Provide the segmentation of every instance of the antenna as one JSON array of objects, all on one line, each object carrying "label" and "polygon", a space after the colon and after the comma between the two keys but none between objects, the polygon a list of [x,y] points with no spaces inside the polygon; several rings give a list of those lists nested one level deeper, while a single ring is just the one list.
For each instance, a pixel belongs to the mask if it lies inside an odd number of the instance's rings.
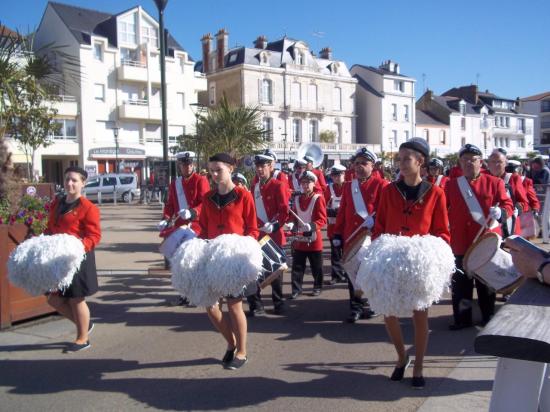
[{"label": "antenna", "polygon": [[426,79],[427,75],[424,73],[422,73],[422,84],[423,92],[427,91],[426,90]]},{"label": "antenna", "polygon": [[480,87],[479,86],[479,83],[480,73],[476,73],[476,86]]},{"label": "antenna", "polygon": [[320,50],[320,43],[319,45],[320,39],[324,38],[326,33],[325,32],[316,30],[316,31],[313,32],[312,35],[317,38],[316,45],[317,50]]}]

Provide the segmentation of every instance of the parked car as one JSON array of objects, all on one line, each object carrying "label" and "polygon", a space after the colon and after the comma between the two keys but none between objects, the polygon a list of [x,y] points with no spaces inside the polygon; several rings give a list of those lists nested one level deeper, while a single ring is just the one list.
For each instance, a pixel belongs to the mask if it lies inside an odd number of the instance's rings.
[{"label": "parked car", "polygon": [[128,173],[122,173],[118,174],[110,173],[96,176],[89,179],[84,188],[83,192],[87,198],[93,201],[98,201],[98,193],[101,193],[101,201],[109,200],[113,200],[113,195],[116,191],[117,201],[121,200],[125,202],[129,203],[135,198],[139,198],[140,194],[140,189],[138,186],[138,179],[136,174]]}]

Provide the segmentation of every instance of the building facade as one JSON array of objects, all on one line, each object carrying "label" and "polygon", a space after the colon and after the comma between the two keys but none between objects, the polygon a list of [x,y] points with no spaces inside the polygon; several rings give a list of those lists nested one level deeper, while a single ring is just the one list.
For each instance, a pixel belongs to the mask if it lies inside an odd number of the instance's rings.
[{"label": "building facade", "polygon": [[[39,172],[49,181],[59,181],[63,169],[71,164],[78,164],[92,173],[114,172],[117,161],[119,171],[136,172],[141,178],[146,175],[145,170],[151,162],[162,158],[160,86],[160,58],[158,22],[139,6],[114,15],[58,3],[49,2],[35,36],[35,44],[37,51],[46,45],[62,46],[64,52],[78,62],[77,68],[62,67],[64,89],[58,91],[62,97],[59,107],[59,121],[63,123],[61,136],[52,136],[53,144],[37,151]],[[195,63],[188,53],[168,34],[166,60],[168,131],[170,145],[175,145],[177,136],[194,131],[195,119],[192,104],[197,103],[197,94],[206,89],[206,79],[194,69]],[[119,131],[115,138],[114,128]]]},{"label": "building facade", "polygon": [[415,126],[415,79],[401,74],[399,64],[389,60],[384,62],[377,68],[371,66],[353,65],[350,71],[353,76],[357,79],[356,108],[358,118],[357,123],[357,142],[380,145],[381,149],[386,152],[396,152],[400,144],[414,136]]},{"label": "building facade", "polygon": [[[239,47],[228,49],[228,32],[222,28],[213,38],[209,33],[202,37],[203,58],[202,69],[208,79],[208,106],[215,106],[224,94],[231,104],[260,108],[262,123],[270,146],[282,157],[293,156],[299,144],[311,142],[318,143],[329,157],[335,159],[352,154],[355,150],[355,93],[357,81],[351,76],[345,63],[333,58],[331,49],[325,47],[316,57],[305,42],[286,37],[269,43],[264,36],[259,36],[254,42],[253,47]],[[321,142],[323,135],[333,135],[333,142]],[[216,48],[212,48],[215,40]]]},{"label": "building facade", "polygon": [[452,152],[451,148],[450,129],[449,124],[439,120],[427,113],[421,110],[419,110],[417,105],[416,114],[416,131],[415,136],[423,137],[430,145],[432,153],[435,157],[442,157],[447,154]]},{"label": "building facade", "polygon": [[534,148],[545,154],[550,154],[550,92],[547,92],[520,99],[520,109],[524,112],[536,116],[534,120]]}]

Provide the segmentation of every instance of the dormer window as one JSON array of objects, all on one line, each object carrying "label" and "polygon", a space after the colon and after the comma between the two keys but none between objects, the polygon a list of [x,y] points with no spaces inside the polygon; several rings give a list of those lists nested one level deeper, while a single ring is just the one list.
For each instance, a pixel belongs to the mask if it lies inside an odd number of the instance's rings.
[{"label": "dormer window", "polygon": [[268,54],[265,52],[261,52],[259,58],[260,56],[260,65],[268,65],[269,61],[268,58]]},{"label": "dormer window", "polygon": [[460,100],[459,107],[460,113],[463,117],[466,113],[466,103],[462,100],[461,102]]},{"label": "dormer window", "polygon": [[296,58],[296,64],[299,65],[304,65],[305,63],[305,56],[302,52],[298,52]]},{"label": "dormer window", "polygon": [[136,29],[136,14],[134,13],[127,16],[119,18],[118,25],[118,38],[119,42],[134,44],[138,43],[137,42]]}]

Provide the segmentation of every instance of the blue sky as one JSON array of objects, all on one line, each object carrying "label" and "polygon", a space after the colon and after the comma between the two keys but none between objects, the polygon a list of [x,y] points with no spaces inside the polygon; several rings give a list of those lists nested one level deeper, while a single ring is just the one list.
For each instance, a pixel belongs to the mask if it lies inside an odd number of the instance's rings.
[{"label": "blue sky", "polygon": [[[270,41],[282,37],[285,33],[290,37],[306,41],[317,53],[324,46],[332,47],[334,57],[345,61],[350,68],[354,63],[377,66],[384,60],[391,59],[400,63],[402,73],[417,79],[416,96],[421,96],[425,86],[439,93],[456,86],[478,83],[480,88],[508,98],[523,97],[550,90],[550,33],[548,29],[548,17],[550,13],[550,0],[476,0],[449,1],[445,0],[394,0],[390,1],[354,0],[345,2],[281,0],[274,2],[209,0],[203,1],[169,0],[166,12],[166,26],[183,47],[197,60],[201,59],[200,37],[207,32],[214,34],[224,26],[229,32],[229,46],[242,45],[251,46],[254,39],[261,34],[266,35]],[[37,27],[47,3],[47,0],[1,0],[0,5],[0,21],[7,26],[24,32]],[[112,13],[116,13],[140,4],[150,13],[157,16],[153,0],[67,0],[62,2]],[[322,38],[313,33],[322,32]]]}]

